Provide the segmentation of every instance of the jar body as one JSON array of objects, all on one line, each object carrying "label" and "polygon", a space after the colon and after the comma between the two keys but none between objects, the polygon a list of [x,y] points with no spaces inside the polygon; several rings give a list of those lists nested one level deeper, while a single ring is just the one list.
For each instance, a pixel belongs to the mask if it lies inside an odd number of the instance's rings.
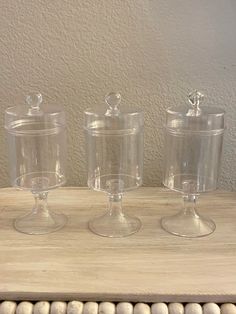
[{"label": "jar body", "polygon": [[89,122],[89,119],[86,119],[85,132],[87,159],[88,173],[88,186],[93,189],[107,192],[112,194],[134,189],[138,187],[142,184],[143,164],[143,119],[141,114],[124,120],[120,120],[117,122],[116,118],[110,118],[106,120]]},{"label": "jar body", "polygon": [[166,151],[165,155],[164,178],[163,182],[165,186],[173,190],[180,191],[184,191],[186,184],[191,184],[191,193],[198,193],[216,190],[219,173],[223,141],[223,130],[208,132],[176,132],[167,128],[166,131],[166,143],[165,147]]},{"label": "jar body", "polygon": [[65,126],[52,123],[52,122],[46,124],[37,120],[30,123],[25,123],[23,120],[16,123],[10,128],[8,128],[7,133],[9,155],[10,173],[11,185],[22,189],[28,189],[39,192],[53,189],[65,183],[65,170],[66,148],[66,139]]}]

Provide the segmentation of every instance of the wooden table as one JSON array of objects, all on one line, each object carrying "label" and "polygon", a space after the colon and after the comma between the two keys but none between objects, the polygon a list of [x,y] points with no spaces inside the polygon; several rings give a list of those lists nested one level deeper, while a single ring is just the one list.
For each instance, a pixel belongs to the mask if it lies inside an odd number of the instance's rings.
[{"label": "wooden table", "polygon": [[49,199],[51,207],[66,214],[69,218],[67,226],[57,232],[48,235],[32,236],[19,233],[12,228],[14,218],[22,214],[32,206],[33,199],[29,192],[17,191],[8,188],[0,190],[0,299],[23,300],[77,300],[153,302],[236,302],[236,193],[224,192],[219,191],[215,193],[202,196],[199,205],[199,211],[208,215],[217,223],[216,231],[206,238],[190,239],[182,238],[170,235],[160,228],[160,218],[164,215],[175,213],[181,206],[181,199],[179,195],[161,188],[141,188],[133,192],[128,192],[124,198],[124,208],[131,214],[137,215],[142,220],[143,226],[139,232],[129,237],[117,239],[99,237],[89,231],[86,224],[90,218],[101,213],[106,207],[106,196],[102,193],[90,191],[82,188],[64,188],[50,192]]}]

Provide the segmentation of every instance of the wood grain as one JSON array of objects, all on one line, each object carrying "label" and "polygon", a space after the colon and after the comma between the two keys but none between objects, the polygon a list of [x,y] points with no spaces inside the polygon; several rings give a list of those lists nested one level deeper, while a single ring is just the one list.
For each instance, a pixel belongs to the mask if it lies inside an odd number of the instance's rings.
[{"label": "wood grain", "polygon": [[118,301],[161,302],[236,302],[236,194],[222,191],[202,196],[199,205],[199,211],[213,218],[217,225],[216,231],[208,237],[196,239],[186,239],[173,236],[163,231],[160,227],[160,218],[164,215],[175,213],[181,206],[181,200],[179,195],[161,188],[141,188],[133,192],[128,192],[124,199],[124,207],[127,212],[137,215],[142,220],[143,226],[137,234],[129,237],[118,239],[105,238],[94,235],[87,229],[87,223],[90,218],[102,213],[106,206],[106,196],[102,193],[76,188],[64,188],[51,192],[49,200],[52,209],[63,212],[68,215],[69,219],[67,226],[62,230],[48,235],[32,236],[19,233],[12,228],[14,218],[30,209],[33,203],[33,199],[29,192],[17,191],[10,189],[0,189],[0,298],[14,300],[49,300]]}]

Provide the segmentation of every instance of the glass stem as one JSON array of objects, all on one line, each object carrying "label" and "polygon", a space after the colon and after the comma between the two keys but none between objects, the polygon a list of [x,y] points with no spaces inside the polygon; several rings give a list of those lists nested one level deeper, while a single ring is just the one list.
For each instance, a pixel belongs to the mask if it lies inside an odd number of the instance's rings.
[{"label": "glass stem", "polygon": [[198,197],[197,195],[193,194],[184,194],[183,197],[184,206],[183,211],[184,215],[192,216],[199,217],[197,212],[196,209],[196,204]]},{"label": "glass stem", "polygon": [[109,194],[109,196],[108,211],[110,216],[124,216],[122,208],[122,194]]},{"label": "glass stem", "polygon": [[48,208],[47,200],[48,194],[48,192],[42,192],[38,193],[33,193],[35,200],[35,204],[33,210],[33,212],[41,215],[45,217],[46,217],[50,216]]}]

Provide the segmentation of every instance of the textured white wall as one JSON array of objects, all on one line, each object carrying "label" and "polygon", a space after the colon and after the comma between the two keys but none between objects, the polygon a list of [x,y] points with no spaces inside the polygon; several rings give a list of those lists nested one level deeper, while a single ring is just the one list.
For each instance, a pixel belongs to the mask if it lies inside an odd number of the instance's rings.
[{"label": "textured white wall", "polygon": [[[68,185],[86,185],[85,158],[82,125],[83,111],[86,107],[101,103],[105,94],[114,89],[122,93],[124,103],[136,105],[144,109],[146,122],[145,141],[145,168],[144,181],[145,185],[160,185],[162,168],[162,147],[163,137],[161,127],[164,116],[164,108],[186,101],[186,95],[195,88],[206,94],[209,102],[222,106],[236,118],[236,0],[88,0],[84,1],[74,0],[0,0],[0,98],[1,119],[0,140],[0,186],[9,185],[3,125],[3,113],[5,108],[13,104],[23,103],[25,96],[29,91],[38,90],[43,94],[45,101],[52,101],[64,105],[67,114],[69,151],[68,166]],[[235,160],[236,146],[228,135],[226,139],[221,182],[221,186],[231,188],[236,177],[236,164]]]}]

